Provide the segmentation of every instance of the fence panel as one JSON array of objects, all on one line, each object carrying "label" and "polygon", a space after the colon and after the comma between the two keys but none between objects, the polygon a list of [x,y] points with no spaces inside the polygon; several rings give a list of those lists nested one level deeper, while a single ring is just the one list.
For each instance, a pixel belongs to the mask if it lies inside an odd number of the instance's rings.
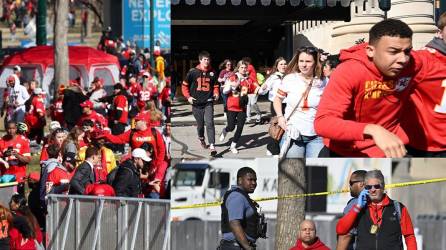
[{"label": "fence panel", "polygon": [[72,249],[107,250],[112,249],[123,250],[142,249],[146,250],[157,249],[168,249],[169,227],[169,220],[170,202],[161,200],[126,198],[65,195],[48,195],[48,214],[47,218],[48,244],[48,249]]}]

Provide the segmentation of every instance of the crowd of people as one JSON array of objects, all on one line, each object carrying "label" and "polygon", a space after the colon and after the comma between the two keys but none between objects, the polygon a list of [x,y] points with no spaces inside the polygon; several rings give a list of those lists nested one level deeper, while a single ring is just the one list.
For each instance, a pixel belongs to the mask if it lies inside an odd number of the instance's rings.
[{"label": "crowd of people", "polygon": [[[12,249],[35,249],[16,247],[17,242],[29,240],[29,245],[42,243],[41,231],[45,232],[46,198],[47,194],[65,194],[131,197],[158,199],[169,199],[170,195],[166,177],[170,162],[170,91],[169,78],[161,74],[163,78],[156,82],[149,67],[143,64],[136,68],[131,62],[122,67],[120,82],[112,84],[112,93],[107,93],[104,85],[111,84],[96,76],[89,85],[80,78],[70,80],[68,84],[60,84],[54,96],[49,96],[36,79],[27,79],[23,76],[20,66],[15,66],[13,73],[6,80],[7,87],[4,92],[1,115],[4,119],[6,133],[0,140],[0,174],[1,182],[18,182],[17,189],[20,204],[29,208],[30,214],[26,211],[15,212],[14,208],[0,207],[0,218],[9,222],[4,232],[10,237],[0,238],[0,244],[7,245],[6,240]],[[29,170],[33,155],[40,166],[40,171],[35,172]],[[19,221],[19,215],[27,217]]]},{"label": "crowd of people", "polygon": [[[221,65],[219,74],[211,67],[210,54],[204,51],[198,55],[199,65],[189,71],[182,84],[182,92],[192,106],[192,111],[197,123],[198,138],[203,148],[209,148],[211,157],[217,155],[215,143],[214,112],[213,106],[219,95],[223,96],[224,110],[227,120],[226,127],[221,131],[219,139],[222,143],[227,137],[227,133],[235,130],[230,147],[231,153],[238,154],[237,144],[243,132],[244,125],[250,116],[252,106],[256,114],[257,121],[261,121],[261,114],[256,104],[257,96],[267,94],[271,104],[272,121],[279,126],[284,133],[280,138],[273,137],[267,147],[267,154],[290,158],[312,157],[441,157],[446,155],[444,92],[443,84],[446,53],[446,13],[439,17],[437,34],[423,49],[417,50],[412,49],[412,30],[407,24],[399,20],[389,19],[377,23],[369,30],[369,42],[362,41],[350,48],[341,50],[339,55],[325,55],[320,48],[310,47],[300,47],[289,62],[281,57],[277,59],[273,67],[267,71],[266,82],[258,74],[248,58],[240,59],[233,70],[231,60],[225,60]],[[205,140],[205,124],[207,129],[208,145]]]}]

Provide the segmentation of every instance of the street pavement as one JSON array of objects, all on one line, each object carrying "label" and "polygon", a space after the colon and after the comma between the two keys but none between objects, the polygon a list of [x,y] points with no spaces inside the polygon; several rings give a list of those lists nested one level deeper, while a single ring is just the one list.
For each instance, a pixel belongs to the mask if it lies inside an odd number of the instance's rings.
[{"label": "street pavement", "polygon": [[[258,102],[263,118],[260,124],[255,123],[253,117],[251,122],[245,124],[237,149],[239,150],[239,154],[233,154],[229,149],[231,141],[234,131],[227,134],[226,139],[222,142],[219,141],[219,137],[222,130],[225,126],[226,120],[223,115],[223,103],[216,103],[214,106],[214,119],[216,134],[216,143],[217,157],[230,158],[245,158],[266,157],[266,146],[269,141],[268,131],[269,125],[268,121],[270,114],[270,103],[265,97],[261,96]],[[210,153],[209,149],[203,149],[199,142],[196,130],[196,122],[192,114],[192,108],[183,97],[174,101],[172,109],[172,154],[173,158],[210,158]]]}]

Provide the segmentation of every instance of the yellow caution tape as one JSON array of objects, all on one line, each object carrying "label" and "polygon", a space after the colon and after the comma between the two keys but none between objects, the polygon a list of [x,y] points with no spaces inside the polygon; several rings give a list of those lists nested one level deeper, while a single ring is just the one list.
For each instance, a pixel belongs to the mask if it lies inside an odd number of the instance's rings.
[{"label": "yellow caution tape", "polygon": [[[307,197],[316,196],[326,196],[336,194],[349,192],[348,188],[343,190],[331,191],[314,193],[304,194],[295,194],[282,196],[278,196],[259,198],[255,199],[256,202],[260,202],[273,200],[286,199],[291,199]],[[441,182],[445,182],[446,178],[437,178],[433,179],[417,181],[398,183],[392,184],[388,184],[384,187],[387,189],[397,188],[410,186],[427,184]],[[217,206],[221,205],[222,201],[216,201],[214,202],[203,203],[197,204],[187,205],[172,207],[172,210],[184,209],[197,208]]]},{"label": "yellow caution tape", "polygon": [[0,188],[3,187],[13,186],[18,184],[18,182],[11,182],[7,183],[2,183],[0,184]]}]

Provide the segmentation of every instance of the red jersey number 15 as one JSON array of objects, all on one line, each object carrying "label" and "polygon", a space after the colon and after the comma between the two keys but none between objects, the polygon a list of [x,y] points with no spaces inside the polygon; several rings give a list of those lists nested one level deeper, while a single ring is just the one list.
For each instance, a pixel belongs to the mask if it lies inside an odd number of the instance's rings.
[{"label": "red jersey number 15", "polygon": [[197,81],[198,84],[197,91],[209,91],[210,89],[210,79],[208,78],[198,78]]}]

